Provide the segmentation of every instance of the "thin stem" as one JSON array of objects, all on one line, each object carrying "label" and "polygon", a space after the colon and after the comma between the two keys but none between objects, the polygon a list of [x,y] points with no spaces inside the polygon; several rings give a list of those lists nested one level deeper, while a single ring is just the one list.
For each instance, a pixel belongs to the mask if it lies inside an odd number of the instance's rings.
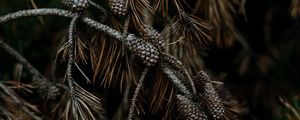
[{"label": "thin stem", "polygon": [[76,28],[76,22],[79,18],[79,14],[76,14],[74,18],[71,21],[68,33],[68,43],[69,45],[68,50],[69,56],[68,60],[67,73],[67,78],[68,84],[70,88],[70,91],[72,94],[73,90],[73,81],[74,83],[72,76],[72,67],[74,59],[74,32]]},{"label": "thin stem", "polygon": [[17,59],[30,73],[31,74],[33,75],[33,80],[32,78],[33,83],[37,89],[37,91],[42,98],[45,99],[52,99],[56,98],[59,94],[56,94],[60,91],[59,90],[58,86],[48,81],[47,78],[43,76],[40,72],[29,63],[26,58],[25,58],[18,52],[13,48],[6,43],[0,38],[0,47],[1,47],[7,52]]},{"label": "thin stem", "polygon": [[[8,14],[5,15],[0,17],[0,23],[2,24],[6,22],[12,21],[17,19],[25,17],[40,16],[58,16],[72,18],[77,14],[68,10],[59,9],[53,8],[42,8],[40,9],[24,10]],[[100,23],[87,17],[81,17],[81,20],[87,25],[100,31],[104,32],[109,35],[115,38],[120,41],[122,41],[123,37],[121,33],[114,29],[113,29],[106,25]]]},{"label": "thin stem", "polygon": [[39,9],[25,10],[24,10],[8,14],[5,15],[0,17],[0,23],[4,23],[7,22],[24,17],[39,16],[44,16],[51,15],[58,16],[67,17],[71,18],[75,16],[75,13],[72,12],[67,10],[52,8],[43,8]]},{"label": "thin stem", "polygon": [[123,31],[123,36],[127,36],[128,32],[129,24],[131,18],[129,14],[127,18],[126,19],[126,20],[124,24]]},{"label": "thin stem", "polygon": [[7,52],[13,56],[22,64],[24,65],[24,66],[32,75],[37,76],[42,79],[45,80],[47,79],[35,68],[28,62],[26,58],[25,58],[18,52],[16,50],[6,43],[0,38],[0,47],[1,47]]},{"label": "thin stem", "polygon": [[160,65],[162,70],[167,76],[171,81],[176,89],[180,91],[179,92],[183,93],[187,98],[191,98],[192,94],[191,93],[187,88],[176,76],[173,72],[173,71],[167,68],[161,64]]},{"label": "thin stem", "polygon": [[134,109],[136,106],[137,98],[142,87],[144,82],[145,77],[149,69],[150,68],[145,68],[143,71],[143,72],[140,79],[134,92],[134,93],[131,103],[129,113],[127,120],[132,120],[134,113]]},{"label": "thin stem", "polygon": [[121,33],[118,31],[106,25],[100,23],[92,19],[87,17],[83,17],[82,20],[84,23],[90,27],[91,27],[102,32],[103,32],[120,41],[123,41],[124,37],[123,37],[122,33]]}]

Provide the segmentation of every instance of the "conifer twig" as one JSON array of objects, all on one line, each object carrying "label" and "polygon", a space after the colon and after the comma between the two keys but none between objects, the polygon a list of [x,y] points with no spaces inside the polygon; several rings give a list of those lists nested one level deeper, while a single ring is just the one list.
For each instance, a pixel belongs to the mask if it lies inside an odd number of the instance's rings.
[{"label": "conifer twig", "polygon": [[169,79],[170,79],[174,86],[179,92],[183,93],[186,97],[191,98],[192,96],[191,92],[187,88],[181,81],[181,80],[178,79],[171,69],[166,68],[165,66],[161,65],[161,68],[164,73],[165,74],[166,74]]},{"label": "conifer twig", "polygon": [[124,36],[123,38],[122,32],[121,34],[119,31],[118,31],[106,25],[100,23],[92,19],[87,17],[83,17],[82,20],[84,23],[90,27],[105,33],[114,38],[120,41],[123,41]]},{"label": "conifer twig", "polygon": [[55,8],[39,8],[41,9],[36,9],[24,10],[11,13],[5,15],[0,17],[0,23],[4,23],[7,22],[21,18],[25,17],[38,16],[50,16],[50,15],[54,16],[58,16],[67,17],[71,18],[75,16],[75,13],[72,12],[68,10],[59,9]]},{"label": "conifer twig", "polygon": [[145,68],[143,71],[143,72],[140,78],[136,88],[134,92],[133,98],[132,98],[129,112],[128,119],[126,120],[132,120],[133,118],[134,113],[134,109],[136,106],[137,98],[142,87],[144,82],[145,76],[146,76],[149,69],[150,68]]},{"label": "conifer twig", "polygon": [[[25,17],[42,16],[58,16],[70,18],[72,18],[78,14],[68,10],[53,8],[42,8],[40,9],[36,9],[17,11],[19,12],[10,13],[0,17],[0,22],[1,24],[18,19]],[[99,23],[99,22],[87,17],[82,16],[81,18],[82,22],[83,22],[88,26],[105,33],[116,39],[120,41],[124,40],[123,39],[122,33],[106,25]]]},{"label": "conifer twig", "polygon": [[17,59],[20,63],[24,65],[24,66],[32,75],[41,77],[41,78],[45,80],[46,79],[37,69],[33,67],[34,66],[30,64],[25,57],[24,57],[18,52],[16,50],[6,43],[0,38],[0,47],[1,47],[8,53],[15,57],[15,59]]},{"label": "conifer twig", "polygon": [[182,72],[185,76],[187,79],[187,80],[190,84],[190,86],[192,90],[193,94],[196,94],[196,89],[193,81],[190,75],[187,70],[182,64],[182,63],[173,56],[167,53],[162,52],[161,55],[163,55],[162,59],[163,58],[168,62],[170,63],[175,67],[181,71],[179,72]]},{"label": "conifer twig", "polygon": [[67,72],[66,71],[68,84],[69,85],[71,94],[72,94],[73,90],[73,81],[74,83],[72,76],[72,66],[74,59],[74,32],[76,28],[76,22],[79,18],[79,14],[76,14],[73,19],[72,19],[69,27],[68,36],[68,45],[69,43],[68,50],[69,55],[68,59]]},{"label": "conifer twig", "polygon": [[123,36],[126,36],[128,33],[129,23],[131,18],[130,15],[128,15],[125,21],[123,29]]},{"label": "conifer twig", "polygon": [[5,51],[11,55],[22,64],[23,64],[26,69],[33,75],[33,82],[38,90],[38,92],[42,98],[47,99],[52,99],[56,98],[59,94],[59,90],[58,86],[48,81],[47,78],[42,75],[35,67],[28,62],[26,58],[22,56],[22,55],[9,45],[6,43],[0,38],[0,47],[2,47]]}]

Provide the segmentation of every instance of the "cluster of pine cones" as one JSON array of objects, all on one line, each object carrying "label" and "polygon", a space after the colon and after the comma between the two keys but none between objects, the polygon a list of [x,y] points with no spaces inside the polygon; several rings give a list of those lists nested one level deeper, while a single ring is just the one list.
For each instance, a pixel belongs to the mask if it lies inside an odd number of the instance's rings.
[{"label": "cluster of pine cones", "polygon": [[197,87],[197,91],[199,95],[197,95],[193,98],[190,99],[182,95],[178,94],[177,96],[177,100],[176,105],[177,103],[177,109],[182,118],[188,120],[206,120],[210,119],[217,120],[224,120],[225,118],[225,111],[222,102],[214,88],[211,81],[206,73],[202,71],[200,71],[194,79],[195,85]]},{"label": "cluster of pine cones", "polygon": [[[202,71],[197,74],[197,76],[193,79],[197,90],[198,95],[195,95],[191,98],[185,96],[180,94],[176,95],[177,100],[176,105],[177,103],[177,109],[181,117],[188,120],[209,120],[207,119],[221,120],[225,119],[225,113],[224,108],[222,102],[214,88],[211,81],[208,76],[205,72]],[[165,51],[166,45],[163,37],[160,33],[150,26],[145,25],[140,28],[139,33],[143,39],[137,38],[134,34],[129,34],[125,39],[125,44],[128,48],[130,50],[136,55],[137,55],[139,59],[143,61],[143,63],[149,67],[153,66],[157,63],[159,59],[160,53]],[[127,6],[124,0],[109,0],[109,6],[111,10],[114,14],[119,16],[127,14]],[[88,0],[62,0],[62,3],[74,10],[79,11],[83,10],[89,6]],[[176,64],[176,62],[173,63]]]}]

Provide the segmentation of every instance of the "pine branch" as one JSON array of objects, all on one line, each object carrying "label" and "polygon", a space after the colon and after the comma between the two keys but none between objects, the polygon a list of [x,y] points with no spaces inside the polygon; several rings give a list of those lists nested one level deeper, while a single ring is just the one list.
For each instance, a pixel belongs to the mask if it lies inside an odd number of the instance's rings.
[{"label": "pine branch", "polygon": [[40,77],[41,79],[46,80],[46,78],[35,68],[25,59],[27,58],[25,58],[13,48],[6,43],[0,38],[0,46],[7,52],[16,58],[20,63],[24,65],[24,66],[32,75]]},{"label": "pine branch", "polygon": [[74,83],[72,76],[72,65],[74,61],[74,32],[76,28],[76,22],[79,18],[79,14],[76,14],[72,20],[69,27],[68,36],[68,45],[69,43],[68,51],[69,55],[68,59],[67,72],[66,71],[68,84],[69,85],[71,94],[73,93],[73,81]]},{"label": "pine branch", "polygon": [[[98,97],[93,96],[76,84],[72,77],[72,65],[74,61],[74,30],[76,27],[75,21],[80,20],[87,26],[103,32],[112,37],[123,43],[125,47],[127,47],[137,56],[142,60],[147,67],[153,67],[158,61],[162,70],[167,76],[171,81],[177,90],[184,95],[187,99],[191,99],[197,92],[194,84],[189,73],[188,72],[179,60],[172,56],[159,50],[158,46],[136,37],[132,34],[128,33],[128,26],[130,17],[126,20],[123,33],[120,32],[106,25],[100,23],[88,17],[82,16],[77,13],[68,10],[48,8],[43,9],[25,10],[13,13],[8,14],[0,17],[0,22],[1,24],[24,17],[35,16],[44,16],[48,15],[65,17],[72,18],[69,29],[68,41],[69,45],[68,49],[69,53],[68,65],[66,74],[68,82],[71,92],[71,98],[69,98],[68,103],[76,103],[85,100],[85,103],[79,103],[83,106],[77,106],[78,107],[85,107],[84,109],[80,108],[76,108],[76,106],[70,106],[69,107],[74,107],[76,112],[77,110],[86,111],[91,113],[90,109],[86,105],[92,104],[100,102],[96,98]],[[132,99],[128,117],[128,120],[133,119],[134,112],[134,108],[136,107],[137,98],[140,92],[143,85],[144,80],[149,68],[145,68],[143,72],[136,88]],[[36,75],[41,76],[39,72],[33,68],[31,64],[28,63],[25,58],[22,58],[22,56],[13,50],[8,49],[7,44],[0,40],[0,45],[10,53],[20,60],[31,73]],[[191,23],[197,23],[196,28],[203,27],[202,24],[192,21],[196,18],[189,16]],[[77,116],[73,114],[75,117],[82,116],[86,115],[79,115]],[[180,75],[176,75],[176,72],[180,72]],[[95,117],[91,114],[90,119]],[[172,69],[168,68],[170,64]],[[81,96],[81,98],[77,98],[76,96]],[[90,101],[95,101],[92,103],[88,102]],[[71,114],[73,113],[64,113],[67,114]],[[199,35],[201,32],[198,31]],[[191,87],[191,92],[190,89],[188,87]],[[72,96],[73,91],[74,95]]]},{"label": "pine branch", "polygon": [[133,98],[132,98],[129,112],[127,120],[132,120],[134,115],[134,109],[136,106],[137,98],[143,85],[145,77],[146,76],[149,69],[150,68],[145,68],[143,71],[143,72],[140,78],[136,88],[134,92]]},{"label": "pine branch", "polygon": [[[8,14],[5,15],[0,17],[0,23],[4,23],[18,19],[25,17],[40,16],[58,16],[72,18],[77,14],[68,10],[59,9],[53,8],[40,8],[42,9],[24,10]],[[106,25],[104,25],[98,22],[87,17],[83,17],[81,18],[84,23],[91,27],[106,33],[111,36],[121,41],[122,41],[122,37],[123,38],[121,33],[113,29]]]},{"label": "pine branch", "polygon": [[88,26],[100,31],[105,33],[118,40],[122,42],[123,41],[123,37],[122,33],[121,33],[118,31],[106,25],[100,23],[92,19],[87,17],[83,17],[82,20],[87,26],[88,24]]},{"label": "pine branch", "polygon": [[194,95],[195,94],[197,93],[196,90],[194,83],[190,75],[187,70],[178,59],[177,59],[173,56],[167,53],[162,52],[161,55],[163,56],[162,58],[169,63],[174,67],[178,69],[182,74],[184,74],[187,80],[184,79],[183,81],[186,81],[186,83],[190,83],[190,86]]},{"label": "pine branch", "polygon": [[5,15],[0,17],[0,23],[2,23],[2,24],[10,21],[18,19],[24,17],[41,16],[51,16],[49,15],[55,16],[59,16],[72,18],[76,14],[70,11],[61,9],[53,8],[43,8],[39,9],[25,10],[24,10],[11,13]]},{"label": "pine branch", "polygon": [[[0,17],[0,22],[1,24],[18,19],[25,17],[40,16],[58,16],[72,18],[77,14],[68,10],[59,9],[53,8],[40,8],[42,9],[24,10],[8,14],[5,15]],[[82,16],[81,18],[82,22],[83,22],[88,26],[105,33],[116,39],[120,41],[123,41],[123,34],[118,31],[106,25],[100,23],[88,17],[86,17]]]},{"label": "pine branch", "polygon": [[92,94],[81,87],[74,81],[73,84],[73,93],[69,92],[66,92],[66,93],[60,100],[52,110],[53,114],[53,116],[51,116],[54,120],[58,119],[69,120],[92,120],[100,119],[105,119],[105,116],[101,115],[104,111],[100,99]]},{"label": "pine branch", "polygon": [[0,47],[1,47],[7,52],[17,59],[20,63],[24,65],[24,66],[33,76],[33,83],[37,89],[37,91],[42,98],[45,99],[54,99],[60,94],[60,90],[58,86],[53,83],[49,82],[49,80],[43,76],[40,72],[29,63],[25,57],[24,57],[18,52],[13,48],[6,43],[0,38]]},{"label": "pine branch", "polygon": [[[72,76],[72,67],[74,62],[75,64],[74,57],[74,39],[75,37],[74,32],[76,28],[76,23],[80,17],[80,12],[73,17],[73,18],[70,23],[68,34],[68,45],[69,43],[68,51],[69,55],[68,60],[67,73],[66,71],[67,76],[67,80],[69,87],[70,92],[69,94],[69,98],[65,99],[67,103],[64,114],[64,118],[67,120],[72,119],[76,120],[83,119],[90,119],[95,120],[96,118],[93,112],[100,113],[103,111],[100,101],[100,99],[95,96],[82,88],[75,82]],[[105,117],[101,115],[102,118]]]},{"label": "pine branch", "polygon": [[170,79],[174,86],[179,92],[183,93],[186,97],[191,98],[192,96],[191,92],[189,90],[174,73],[171,69],[167,68],[163,65],[161,63],[161,68],[164,73],[165,74],[166,74],[169,79]]}]

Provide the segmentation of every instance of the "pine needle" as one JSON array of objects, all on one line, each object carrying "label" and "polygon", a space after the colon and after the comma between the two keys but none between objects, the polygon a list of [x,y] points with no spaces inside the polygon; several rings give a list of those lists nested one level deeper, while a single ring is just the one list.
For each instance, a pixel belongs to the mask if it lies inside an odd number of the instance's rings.
[{"label": "pine needle", "polygon": [[138,30],[142,29],[144,25],[144,21],[143,23],[142,18],[147,17],[145,13],[147,13],[144,11],[148,11],[148,12],[153,14],[153,13],[152,9],[148,0],[128,0],[127,3],[131,11],[131,17],[133,21],[135,28]]},{"label": "pine needle", "polygon": [[215,32],[215,41],[218,47],[231,47],[234,43],[235,40],[239,38],[239,35],[237,29],[235,28],[234,21],[234,17],[237,13],[238,15],[237,9],[233,6],[240,6],[239,10],[241,14],[245,14],[244,9],[245,0],[225,0],[227,1],[219,0],[200,0],[202,1],[198,1],[196,8],[194,10],[194,14],[199,13],[204,14],[204,19],[208,19],[209,23],[216,27]]},{"label": "pine needle", "polygon": [[97,97],[85,90],[81,87],[75,82],[73,82],[74,88],[74,92],[72,93],[67,92],[62,98],[58,104],[52,109],[52,112],[57,114],[56,118],[52,118],[54,119],[58,119],[57,118],[65,120],[79,120],[86,119],[91,120],[95,120],[100,116],[95,116],[98,115],[100,114],[98,113],[103,113],[103,110],[101,102],[100,103],[101,100]]}]

